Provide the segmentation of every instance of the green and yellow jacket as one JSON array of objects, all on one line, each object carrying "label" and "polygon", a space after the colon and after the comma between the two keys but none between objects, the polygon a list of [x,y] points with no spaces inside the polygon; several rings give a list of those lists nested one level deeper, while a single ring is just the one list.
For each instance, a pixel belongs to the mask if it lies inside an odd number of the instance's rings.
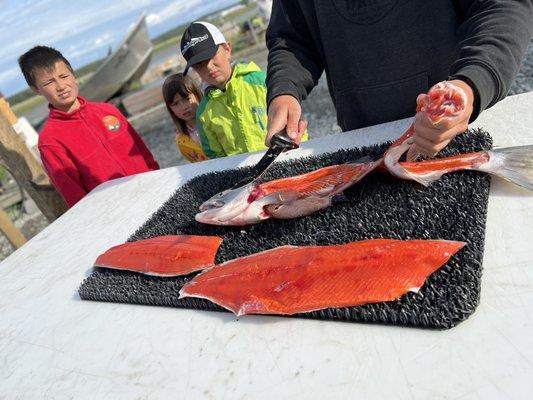
[{"label": "green and yellow jacket", "polygon": [[198,131],[200,135],[203,150],[208,159],[267,149],[264,143],[267,132],[266,93],[265,74],[253,61],[247,64],[239,63],[234,66],[232,77],[228,82],[224,91],[217,88],[208,88],[198,108],[196,116]]}]

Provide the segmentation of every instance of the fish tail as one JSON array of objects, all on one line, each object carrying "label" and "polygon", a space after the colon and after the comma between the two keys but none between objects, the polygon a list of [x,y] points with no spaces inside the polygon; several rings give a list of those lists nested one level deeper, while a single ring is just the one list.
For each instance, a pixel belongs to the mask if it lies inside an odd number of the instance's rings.
[{"label": "fish tail", "polygon": [[533,145],[520,146],[495,149],[488,152],[490,156],[490,160],[486,165],[481,165],[478,169],[503,178],[527,189],[533,191]]},{"label": "fish tail", "polygon": [[442,171],[437,171],[430,174],[420,175],[419,175],[408,173],[408,179],[411,179],[427,187],[435,181],[439,179],[445,173]]}]

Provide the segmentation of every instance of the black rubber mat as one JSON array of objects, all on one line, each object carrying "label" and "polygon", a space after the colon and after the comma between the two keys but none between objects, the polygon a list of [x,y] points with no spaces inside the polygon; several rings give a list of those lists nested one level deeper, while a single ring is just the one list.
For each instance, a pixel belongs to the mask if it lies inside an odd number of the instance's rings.
[{"label": "black rubber mat", "polygon": [[[468,242],[446,265],[431,275],[417,295],[411,291],[396,301],[341,308],[335,308],[295,315],[299,317],[413,326],[442,329],[452,327],[472,314],[477,306],[479,299],[487,204],[491,177],[482,173],[470,171],[447,174],[427,188],[415,182],[397,179],[386,173],[372,173],[345,192],[347,200],[306,217],[290,220],[271,220],[245,227],[226,227],[203,225],[193,220],[199,205],[208,198],[242,178],[249,168],[210,173],[196,177],[183,186],[130,237],[129,241],[169,234],[219,235],[224,239],[215,260],[221,262],[282,245],[316,245],[337,244],[373,238],[418,239],[444,239]],[[178,299],[181,286],[192,278],[194,274],[183,277],[163,278],[109,269],[96,269],[81,285],[79,292],[81,299],[226,311],[207,300],[194,298]],[[324,166],[352,161],[366,155],[380,156],[389,145],[385,144],[378,146],[337,151],[333,153],[274,164],[263,178],[267,180],[304,173]],[[490,149],[493,142],[488,134],[479,130],[458,136],[439,156]]]}]

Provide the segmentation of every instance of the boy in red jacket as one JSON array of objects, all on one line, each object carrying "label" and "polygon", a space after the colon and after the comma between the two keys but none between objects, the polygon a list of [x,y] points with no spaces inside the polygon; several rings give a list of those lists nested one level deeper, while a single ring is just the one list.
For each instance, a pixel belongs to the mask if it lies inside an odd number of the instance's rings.
[{"label": "boy in red jacket", "polygon": [[159,169],[159,166],[139,135],[115,106],[105,103],[90,102],[78,95],[78,86],[71,65],[58,50],[44,46],[36,46],[24,54],[19,59],[19,65],[28,84],[36,94],[43,95],[49,103],[49,117],[39,135],[38,146],[43,164],[54,185],[68,205],[72,206],[99,184],[112,179],[149,171]]}]

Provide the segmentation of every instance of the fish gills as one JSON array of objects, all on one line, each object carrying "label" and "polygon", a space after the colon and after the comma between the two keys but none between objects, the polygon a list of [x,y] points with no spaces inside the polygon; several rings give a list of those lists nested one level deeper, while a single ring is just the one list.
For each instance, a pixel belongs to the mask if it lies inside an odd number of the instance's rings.
[{"label": "fish gills", "polygon": [[154,276],[175,276],[187,274],[213,266],[216,253],[223,239],[215,236],[175,235],[166,235],[138,241],[125,243],[111,248],[97,258],[93,266],[132,271]]},{"label": "fish gills", "polygon": [[428,276],[448,261],[466,243],[441,240],[413,240],[373,239],[340,245],[299,247],[295,246],[284,246],[226,262],[201,273],[181,289],[180,297],[193,297],[206,298],[238,315],[251,314],[292,314],[334,307],[343,307],[394,300],[409,291],[418,291]]}]

